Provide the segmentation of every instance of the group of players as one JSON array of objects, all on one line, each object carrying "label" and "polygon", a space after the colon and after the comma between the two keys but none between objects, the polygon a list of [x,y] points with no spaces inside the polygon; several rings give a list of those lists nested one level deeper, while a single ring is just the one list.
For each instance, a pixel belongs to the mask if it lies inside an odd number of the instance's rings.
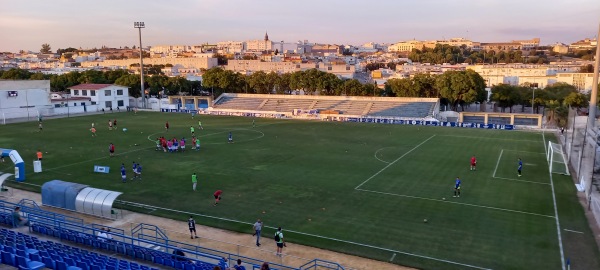
[{"label": "group of players", "polygon": [[[156,151],[160,151],[173,153],[180,152],[185,152],[186,146],[186,140],[183,136],[179,141],[175,136],[171,139],[167,139],[163,136],[156,138]],[[191,149],[196,151],[200,150],[200,140],[193,136],[192,135],[192,140]]]},{"label": "group of players", "polygon": [[[134,161],[132,166],[133,176],[131,179],[132,180],[139,179],[137,180],[142,180],[141,173],[142,175],[142,165]],[[122,163],[121,168],[120,167],[122,182],[125,183],[126,183],[127,179],[127,175],[124,163]]]},{"label": "group of players", "polygon": [[[455,182],[454,189],[454,193],[453,197],[460,197],[461,191],[461,179],[458,177],[456,177]],[[476,171],[477,160],[475,156],[472,156],[470,162],[470,170],[472,171]],[[519,156],[518,161],[518,165],[517,172],[519,177],[523,176],[522,175],[522,172],[523,164],[522,160]]]}]

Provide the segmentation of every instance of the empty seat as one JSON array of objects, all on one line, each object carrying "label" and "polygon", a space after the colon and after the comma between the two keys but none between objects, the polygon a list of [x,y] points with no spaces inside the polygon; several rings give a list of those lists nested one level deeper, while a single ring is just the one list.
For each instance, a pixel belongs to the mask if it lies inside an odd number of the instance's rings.
[{"label": "empty seat", "polygon": [[37,261],[33,261],[26,258],[22,256],[15,256],[17,263],[17,267],[19,267],[19,269],[42,269],[45,267],[44,263]]}]

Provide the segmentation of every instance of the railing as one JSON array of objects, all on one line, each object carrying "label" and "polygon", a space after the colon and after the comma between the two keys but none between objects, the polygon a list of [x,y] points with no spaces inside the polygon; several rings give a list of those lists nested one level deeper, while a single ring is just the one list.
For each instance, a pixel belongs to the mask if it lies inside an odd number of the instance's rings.
[{"label": "railing", "polygon": [[328,269],[345,270],[342,266],[337,263],[318,259],[309,262],[301,266],[300,267],[301,270],[316,269]]},{"label": "railing", "polygon": [[[170,254],[177,249],[184,251],[187,259],[206,263],[217,264],[228,262],[231,266],[239,258],[248,269],[259,269],[264,260],[240,255],[241,248],[248,252],[248,247],[237,245],[237,252],[233,250],[227,251],[212,248],[204,247],[208,242],[216,240],[206,238],[198,239],[203,241],[192,244],[171,240],[167,236],[166,230],[150,224],[138,224],[131,229],[131,235],[127,235],[126,231],[121,229],[93,223],[85,224],[82,219],[67,216],[44,210],[12,203],[0,200],[0,213],[13,213],[14,207],[21,206],[23,214],[36,225],[44,226],[54,231],[53,236],[61,239],[72,240],[73,236],[63,233],[67,230],[80,237],[86,237],[95,242],[97,241],[97,233],[103,228],[110,228],[111,232],[106,232],[115,244],[119,243]],[[281,257],[278,262],[269,262],[271,269],[286,270],[315,269],[319,268],[328,269],[343,269],[338,264],[321,260],[310,260],[286,255],[286,264],[295,261],[294,266],[285,265]],[[31,224],[28,229],[32,230]]]},{"label": "railing", "polygon": [[[131,229],[131,236],[143,239],[147,239],[148,238],[158,242],[163,242],[168,243],[169,238],[168,237],[164,231],[163,231],[158,227],[154,225],[142,223],[138,224],[138,225]],[[148,231],[154,234],[155,235],[146,234],[145,231],[148,232]]]}]

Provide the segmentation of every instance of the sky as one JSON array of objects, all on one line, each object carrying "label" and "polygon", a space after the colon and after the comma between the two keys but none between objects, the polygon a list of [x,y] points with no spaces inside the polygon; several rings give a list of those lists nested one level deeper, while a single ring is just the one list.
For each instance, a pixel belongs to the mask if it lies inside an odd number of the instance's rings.
[{"label": "sky", "polygon": [[262,39],[267,30],[271,41],[296,42],[301,39],[316,43],[345,44],[360,45],[368,42],[389,43],[415,39],[428,40],[462,37],[481,42],[498,42],[539,37],[542,44],[567,43],[596,36],[600,19],[600,1],[596,0],[384,0],[377,1],[339,0],[179,0],[169,1],[147,0],[106,0],[100,1],[78,0],[29,0],[25,1],[4,1],[0,10],[0,51],[16,52],[21,50],[39,51],[42,44],[49,43],[53,50],[70,47],[81,48],[133,46],[138,44],[138,31],[133,26],[134,21],[144,21],[146,26],[142,31],[143,46],[214,43],[228,40],[239,41]]}]

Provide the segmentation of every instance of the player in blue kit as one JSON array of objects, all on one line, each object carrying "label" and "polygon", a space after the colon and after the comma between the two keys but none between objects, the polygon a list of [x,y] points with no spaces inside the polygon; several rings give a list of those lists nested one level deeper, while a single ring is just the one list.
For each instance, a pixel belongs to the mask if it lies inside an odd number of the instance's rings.
[{"label": "player in blue kit", "polygon": [[122,182],[125,183],[127,178],[126,174],[126,170],[124,164],[125,163],[122,163],[121,170],[121,172]]},{"label": "player in blue kit", "polygon": [[518,158],[518,176],[521,177],[522,175],[522,168],[523,164],[521,158]]},{"label": "player in blue kit", "polygon": [[460,191],[461,181],[459,177],[456,177],[455,181],[454,192],[454,196],[452,197],[460,197]]},{"label": "player in blue kit", "polygon": [[228,143],[233,143],[232,132],[229,132],[228,137]]}]

